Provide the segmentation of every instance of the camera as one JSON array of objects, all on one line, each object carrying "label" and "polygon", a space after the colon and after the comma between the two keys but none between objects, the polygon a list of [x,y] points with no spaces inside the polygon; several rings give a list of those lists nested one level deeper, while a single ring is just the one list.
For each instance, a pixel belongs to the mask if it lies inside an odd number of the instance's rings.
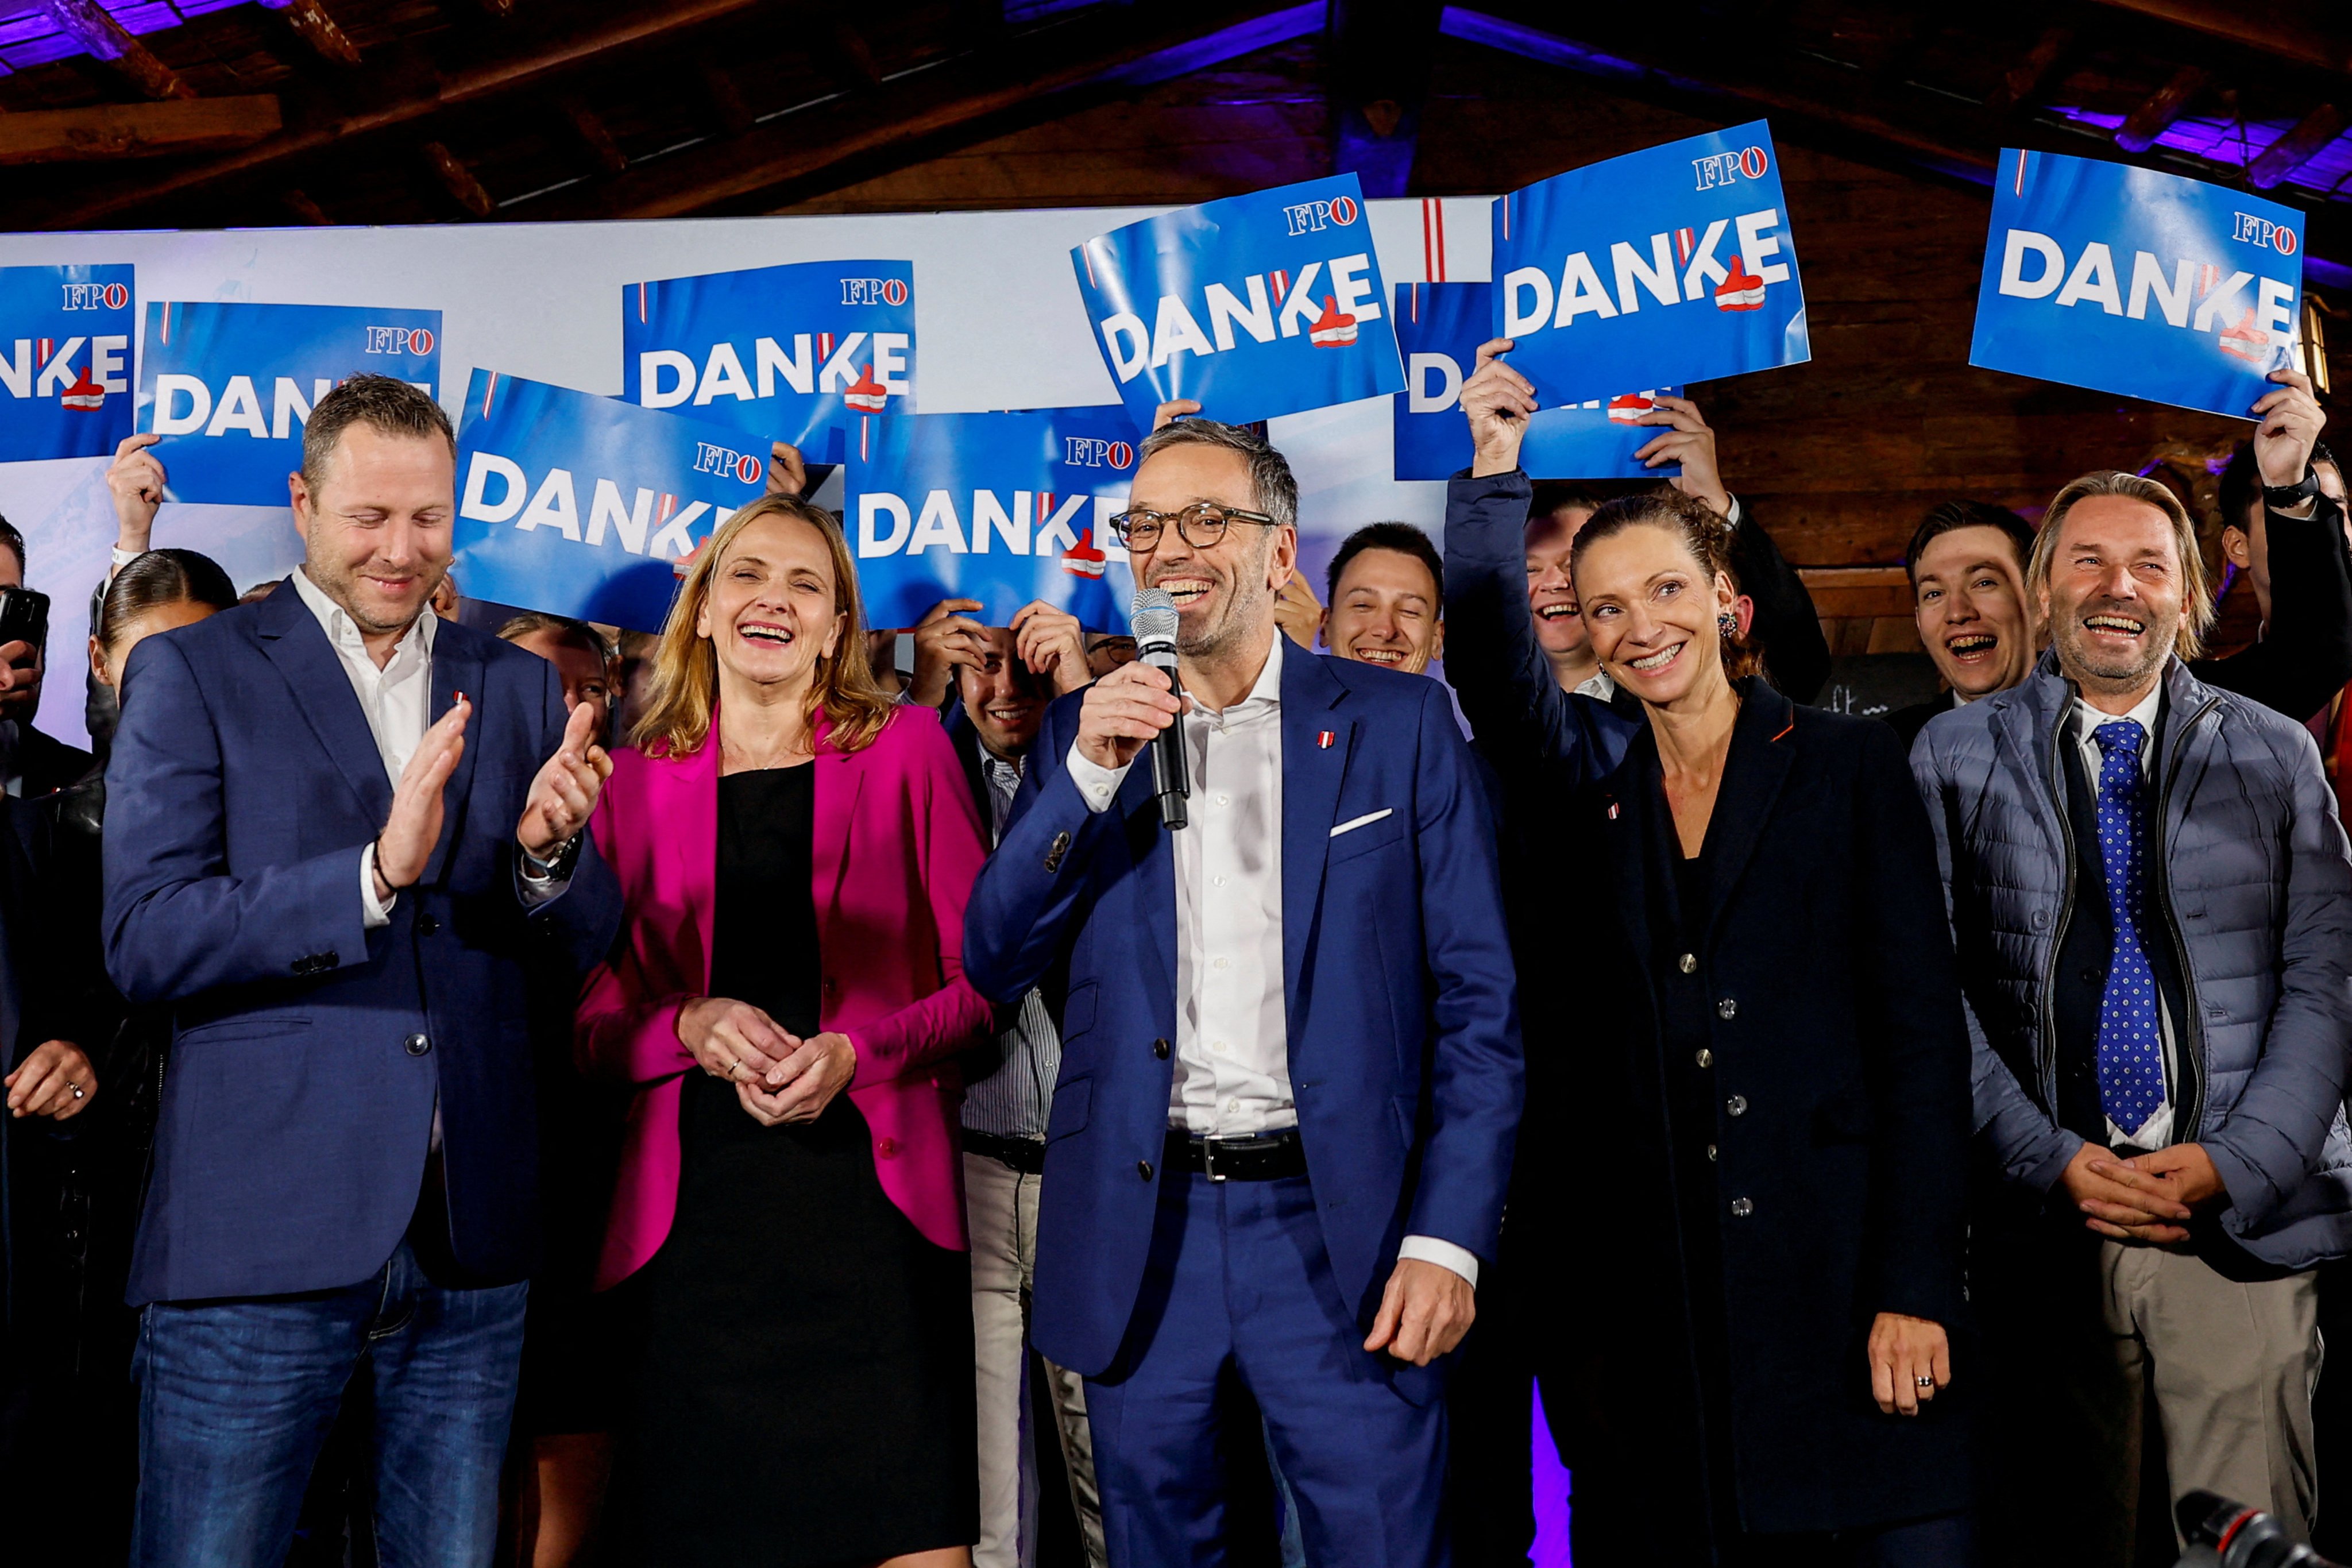
[{"label": "camera", "polygon": [[2289,1539],[2276,1520],[2267,1513],[2205,1491],[2190,1491],[2179,1499],[2175,1509],[2177,1522],[2189,1548],[2180,1566],[2221,1564],[2221,1568],[2337,1568],[2308,1547]]}]

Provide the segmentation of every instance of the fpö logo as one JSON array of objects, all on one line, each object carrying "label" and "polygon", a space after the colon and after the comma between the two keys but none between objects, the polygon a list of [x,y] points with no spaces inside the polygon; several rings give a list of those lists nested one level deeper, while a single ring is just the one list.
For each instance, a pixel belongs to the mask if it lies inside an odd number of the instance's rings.
[{"label": "fp\u00f6 logo", "polygon": [[1123,470],[1130,467],[1135,459],[1134,447],[1127,441],[1069,436],[1066,440],[1065,466],[1088,468],[1108,468]]},{"label": "fp\u00f6 logo", "polygon": [[2299,242],[2295,230],[2251,214],[2237,212],[2233,214],[2234,222],[2232,238],[2273,250],[2284,257],[2296,253]]},{"label": "fp\u00f6 logo", "polygon": [[747,484],[761,482],[763,471],[762,459],[755,454],[734,451],[708,442],[699,442],[692,470],[698,473],[732,477]]},{"label": "fp\u00f6 logo", "polygon": [[1353,225],[1360,215],[1360,206],[1355,199],[1344,195],[1333,198],[1287,205],[1283,208],[1287,236],[1296,237],[1321,231],[1330,227],[1346,227]]},{"label": "fp\u00f6 logo", "polygon": [[431,354],[436,345],[435,334],[429,329],[369,325],[362,329],[365,335],[365,353],[371,355],[413,355],[421,357]]},{"label": "fp\u00f6 logo", "polygon": [[63,300],[61,309],[66,311],[118,310],[127,307],[131,298],[128,287],[122,284],[68,283],[62,285]]},{"label": "fp\u00f6 logo", "polygon": [[842,281],[842,305],[846,306],[864,306],[883,305],[897,307],[906,305],[910,296],[909,285],[901,279],[845,278]]},{"label": "fp\u00f6 logo", "polygon": [[1761,145],[1751,145],[1737,152],[1714,154],[1692,160],[1696,179],[1696,189],[1701,191],[1734,184],[1742,180],[1754,181],[1762,179],[1770,169],[1769,158]]}]

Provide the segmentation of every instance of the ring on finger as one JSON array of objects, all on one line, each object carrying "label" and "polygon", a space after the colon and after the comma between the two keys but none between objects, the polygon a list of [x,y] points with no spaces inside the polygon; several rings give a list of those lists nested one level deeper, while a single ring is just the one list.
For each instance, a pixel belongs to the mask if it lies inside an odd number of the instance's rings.
[{"label": "ring on finger", "polygon": [[1930,1375],[1916,1375],[1914,1380],[1916,1386],[1925,1393],[1932,1394],[1937,1386],[1936,1380]]},{"label": "ring on finger", "polygon": [[745,1063],[739,1059],[730,1066],[729,1076],[738,1081],[741,1081],[750,1076]]}]

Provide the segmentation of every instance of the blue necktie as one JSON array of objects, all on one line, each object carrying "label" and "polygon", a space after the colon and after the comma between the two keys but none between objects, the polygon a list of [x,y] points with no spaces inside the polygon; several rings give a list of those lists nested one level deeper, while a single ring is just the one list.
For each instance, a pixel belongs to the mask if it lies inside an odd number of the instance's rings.
[{"label": "blue necktie", "polygon": [[2158,988],[2142,942],[2147,810],[2140,759],[2144,730],[2136,721],[2116,720],[2099,725],[2092,736],[2104,755],[2095,809],[2114,938],[2113,956],[2100,1013],[2096,1044],[2097,1075],[2105,1115],[2127,1135],[2137,1131],[2164,1101],[2165,1083]]}]

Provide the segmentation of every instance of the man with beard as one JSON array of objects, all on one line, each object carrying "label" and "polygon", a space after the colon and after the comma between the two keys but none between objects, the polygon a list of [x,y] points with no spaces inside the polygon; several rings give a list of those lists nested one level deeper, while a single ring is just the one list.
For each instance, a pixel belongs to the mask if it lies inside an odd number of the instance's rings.
[{"label": "man with beard", "polygon": [[2029,673],[2039,648],[2024,590],[2023,570],[2033,545],[2033,528],[2015,512],[1986,503],[1965,500],[1943,502],[1930,511],[1914,532],[1905,557],[1915,598],[1915,617],[1922,644],[1949,689],[1936,699],[1895,711],[1885,717],[1907,746],[1930,720],[1985,695],[2014,686]]},{"label": "man with beard", "polygon": [[[1195,418],[1158,429],[1141,446],[1129,510],[1112,520],[1141,583],[1174,599],[1181,695],[1160,668],[1131,663],[1050,709],[999,849],[980,877],[967,912],[966,977],[1003,1005],[1066,965],[1060,1075],[1048,1121],[1033,1337],[1042,1353],[1084,1375],[1112,1562],[1205,1562],[1224,1542],[1232,1463],[1256,1444],[1222,1417],[1239,1391],[1262,1411],[1279,1471],[1297,1499],[1309,1562],[1443,1562],[1445,1358],[1471,1324],[1480,1261],[1493,1258],[1517,1120],[1522,1068],[1491,819],[1444,687],[1367,664],[1313,657],[1276,632],[1276,596],[1295,568],[1297,485],[1283,457],[1246,430]],[[1165,826],[1145,743],[1175,725],[1191,791],[1187,826]]]},{"label": "man with beard", "polygon": [[[1985,1336],[1986,1561],[2128,1566],[2137,1547],[2139,1434],[2153,1400],[2172,1498],[2200,1488],[2263,1507],[2306,1539],[2315,1488],[2310,1393],[2319,1363],[2313,1268],[2352,1247],[2352,1150],[2340,1105],[2352,1009],[2352,863],[2315,752],[2299,725],[2254,701],[2206,683],[2188,667],[2212,614],[2191,521],[2168,489],[2131,474],[2093,473],[2063,489],[2050,507],[2026,575],[2054,646],[2025,681],[1937,719],[1916,743],[1911,762],[1934,822],[1970,1012],[1979,1133],[2000,1178],[1973,1220],[1973,1295]],[[2308,460],[2317,431],[2299,400],[2280,400],[2255,446],[2273,515],[2301,521],[2318,515]]]}]

